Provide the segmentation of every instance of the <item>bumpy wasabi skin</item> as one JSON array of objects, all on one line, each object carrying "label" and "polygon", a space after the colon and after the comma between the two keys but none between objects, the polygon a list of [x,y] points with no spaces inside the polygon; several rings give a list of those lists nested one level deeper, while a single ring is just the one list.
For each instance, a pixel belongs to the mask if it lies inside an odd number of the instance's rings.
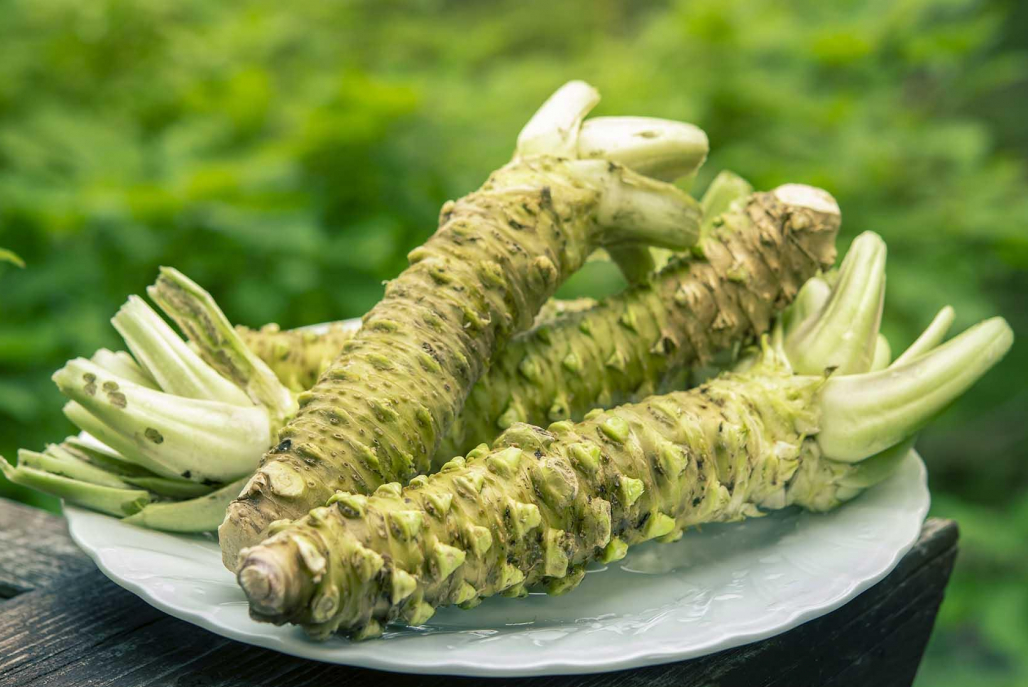
[{"label": "bumpy wasabi skin", "polygon": [[[351,339],[358,327],[346,323],[338,322],[319,327],[283,330],[276,324],[267,324],[258,329],[237,325],[235,329],[247,347],[266,363],[280,381],[292,391],[299,392],[310,389],[337,356],[345,343]],[[596,300],[589,298],[553,299],[546,302],[536,317],[533,327],[558,319],[564,315],[586,310],[595,306]]]},{"label": "bumpy wasabi skin", "polygon": [[512,340],[470,393],[463,412],[436,453],[436,466],[455,455],[461,455],[518,421],[540,424],[567,419],[577,420],[594,407],[611,407],[669,389],[684,367],[708,362],[714,353],[766,332],[774,315],[791,302],[805,281],[835,261],[835,240],[840,223],[839,209],[829,193],[808,186],[788,185],[770,192],[757,193],[722,216],[694,249],[692,257],[676,257],[649,282],[603,301],[595,307],[565,316],[556,322],[546,322]]},{"label": "bumpy wasabi skin", "polygon": [[352,338],[357,328],[341,323],[333,323],[321,330],[305,329],[281,330],[277,324],[269,324],[255,330],[236,325],[235,330],[249,349],[265,362],[283,384],[292,391],[299,392],[310,389],[338,355],[344,344]]},{"label": "bumpy wasabi skin", "polygon": [[361,327],[311,390],[298,396],[299,412],[279,433],[278,444],[266,454],[254,477],[228,510],[218,535],[226,565],[234,570],[240,548],[261,541],[271,521],[298,517],[326,499],[336,488],[367,494],[385,482],[405,481],[430,469],[436,446],[462,409],[467,394],[498,351],[516,333],[529,328],[540,309],[562,283],[600,246],[632,241],[684,248],[696,242],[700,217],[699,204],[673,186],[647,178],[611,161],[570,159],[539,153],[523,156],[540,146],[547,150],[546,134],[564,130],[533,128],[534,118],[519,137],[519,158],[494,173],[480,190],[443,207],[439,229],[426,243],[409,254],[410,267],[387,285],[384,298],[364,318]]},{"label": "bumpy wasabi skin", "polygon": [[470,607],[490,595],[523,596],[529,586],[542,585],[551,593],[564,593],[580,583],[586,562],[622,558],[628,546],[652,539],[674,540],[691,524],[733,520],[758,514],[758,507],[790,503],[789,484],[801,461],[817,461],[816,446],[804,438],[817,427],[813,400],[824,379],[791,377],[788,371],[770,366],[760,375],[727,375],[691,392],[680,392],[595,414],[583,423],[557,422],[545,430],[525,424],[513,425],[489,450],[484,446],[446,464],[438,474],[416,480],[403,490],[396,484],[382,486],[370,497],[342,493],[244,555],[238,578],[251,601],[251,614],[258,620],[301,624],[315,638],[340,630],[360,639],[379,634],[386,623],[398,620],[413,625],[424,624],[439,606],[454,604]]}]

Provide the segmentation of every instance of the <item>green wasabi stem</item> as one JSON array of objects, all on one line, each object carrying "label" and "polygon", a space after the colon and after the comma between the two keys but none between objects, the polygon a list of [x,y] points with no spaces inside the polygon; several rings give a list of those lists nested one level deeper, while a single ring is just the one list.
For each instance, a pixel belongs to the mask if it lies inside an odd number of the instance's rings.
[{"label": "green wasabi stem", "polygon": [[177,272],[165,268],[151,294],[196,338],[202,340],[204,351],[225,371],[237,370],[231,382],[197,355],[146,303],[133,295],[111,321],[136,357],[100,350],[91,361],[76,358],[52,376],[55,382],[70,402],[64,412],[77,426],[113,449],[113,461],[122,458],[151,472],[144,484],[160,494],[192,497],[210,491],[204,487],[236,480],[252,471],[274,435],[296,405],[292,395],[259,358],[246,349],[207,293]]},{"label": "green wasabi stem", "polygon": [[153,476],[155,477],[125,477],[124,481],[133,486],[144,489],[156,495],[177,500],[192,499],[209,494],[215,490],[215,486],[201,484],[187,480]]},{"label": "green wasabi stem", "polygon": [[[50,453],[54,450],[64,451],[101,469],[120,477],[136,477],[157,476],[153,472],[139,465],[128,460],[109,447],[105,447],[90,436],[88,441],[78,436],[68,436],[61,444],[48,446],[44,452]],[[80,407],[78,412],[89,414]],[[69,412],[66,406],[65,413]]]},{"label": "green wasabi stem", "polygon": [[[839,271],[838,282],[834,291],[817,314],[797,326],[784,341],[785,351],[794,369],[801,374],[821,374],[828,368],[842,375],[870,369],[874,356],[884,301],[886,248],[884,241],[873,232],[865,232],[856,238]],[[833,336],[824,336],[825,330],[833,330]],[[865,280],[851,285],[850,280]]]},{"label": "green wasabi stem", "polygon": [[704,219],[704,229],[708,230],[708,223],[712,223],[720,216],[730,210],[733,204],[749,197],[754,191],[752,185],[742,177],[728,170],[724,170],[717,175],[708,187],[700,201]]},{"label": "green wasabi stem", "polygon": [[795,300],[788,308],[784,310],[779,320],[782,326],[783,331],[792,334],[809,318],[816,315],[827,303],[832,293],[832,288],[826,279],[820,276],[810,278],[805,282],[796,296]]},{"label": "green wasabi stem", "polygon": [[[530,586],[561,594],[580,583],[587,562],[619,559],[628,547],[647,540],[675,541],[686,528],[704,523],[734,521],[793,505],[819,511],[833,508],[892,473],[922,422],[922,414],[950,403],[1011,346],[1010,328],[999,319],[984,323],[906,365],[877,373],[859,369],[848,376],[797,375],[787,359],[766,342],[757,361],[744,373],[726,373],[699,388],[646,399],[641,403],[593,413],[581,423],[557,422],[544,429],[524,424],[514,425],[490,447],[482,446],[402,488],[397,484],[384,485],[370,496],[340,492],[304,517],[279,527],[261,544],[243,551],[237,576],[256,620],[300,624],[315,639],[340,631],[359,639],[377,636],[389,621],[423,625],[438,607],[451,604],[472,607],[487,595],[524,596]],[[849,423],[851,431],[866,419],[875,425],[874,431],[897,439],[889,447],[865,443],[861,452],[841,443],[834,425]],[[877,293],[876,262],[869,260],[835,287]],[[844,344],[851,328],[839,324],[823,328],[811,344],[830,355],[830,343]],[[886,419],[865,397],[893,410]],[[877,311],[878,301],[868,297],[860,308]],[[824,370],[831,359],[806,361]],[[834,320],[834,310],[824,308],[821,315]],[[843,302],[852,302],[853,294],[841,294]]]},{"label": "green wasabi stem", "polygon": [[855,461],[894,445],[921,428],[972,385],[1006,353],[1013,341],[1013,333],[1006,321],[997,317],[980,323],[940,346],[907,362],[855,378],[847,376],[833,377],[823,391],[822,402],[826,411],[818,440],[836,460]]},{"label": "green wasabi stem", "polygon": [[669,182],[691,175],[704,163],[709,152],[709,141],[705,132],[691,124],[645,117],[595,117],[583,123],[577,140],[577,155],[580,159],[597,158],[616,161],[648,177]]},{"label": "green wasabi stem", "polygon": [[268,414],[264,409],[251,405],[246,407],[179,396],[140,386],[115,375],[87,360],[79,358],[71,361],[53,375],[53,379],[63,394],[73,402],[65,406],[65,414],[73,423],[128,459],[163,477],[180,478],[202,483],[232,481],[254,470],[257,456],[271,444],[272,436]]},{"label": "green wasabi stem", "polygon": [[151,307],[137,296],[131,296],[112,319],[112,323],[140,365],[162,390],[172,395],[193,399],[216,401],[238,405],[249,405],[250,401],[242,391],[203,362]]},{"label": "green wasabi stem", "polygon": [[939,345],[952,325],[955,319],[955,310],[950,306],[944,306],[921,335],[898,357],[893,361],[892,365],[901,366],[913,360]]},{"label": "green wasabi stem", "polygon": [[248,348],[209,294],[175,268],[162,267],[157,282],[147,289],[148,294],[181,329],[199,350],[204,360],[226,379],[231,380],[234,390],[242,389],[253,403],[262,406],[267,412],[271,420],[272,431],[277,431],[295,413],[297,405],[292,393],[279,381],[265,363]]},{"label": "green wasabi stem", "polygon": [[659,390],[683,387],[682,375],[691,366],[710,362],[716,353],[767,331],[773,315],[792,301],[803,282],[835,262],[834,241],[841,217],[832,197],[819,189],[789,185],[768,193],[757,193],[724,214],[699,245],[697,257],[677,258],[652,278],[651,283],[607,299],[596,307],[538,327],[512,340],[470,393],[459,421],[455,422],[435,455],[435,466],[484,442],[518,421],[539,424],[565,419],[580,420],[588,410],[639,400]]},{"label": "green wasabi stem", "polygon": [[876,337],[874,352],[870,369],[872,371],[884,369],[890,365],[891,361],[891,348],[888,341],[884,335],[880,334]]},{"label": "green wasabi stem", "polygon": [[151,500],[147,491],[109,487],[78,480],[26,466],[13,467],[0,455],[0,471],[11,482],[61,498],[71,503],[114,516],[123,517],[137,512]]},{"label": "green wasabi stem", "polygon": [[654,255],[649,246],[632,243],[619,246],[610,246],[607,251],[611,259],[618,267],[624,276],[628,284],[633,285],[645,282],[652,276],[656,266]]},{"label": "green wasabi stem", "polygon": [[108,471],[94,465],[57,446],[50,445],[43,454],[23,449],[18,450],[18,465],[93,484],[122,489],[131,489],[132,485]]},{"label": "green wasabi stem", "polygon": [[227,505],[239,494],[249,477],[231,483],[203,496],[186,500],[162,503],[151,503],[132,515],[124,519],[125,522],[150,529],[180,533],[198,533],[215,531],[222,522]]},{"label": "green wasabi stem", "polygon": [[99,349],[91,358],[92,362],[109,371],[138,385],[153,389],[159,389],[156,381],[144,370],[138,364],[129,354],[123,351],[113,352],[106,349]]},{"label": "green wasabi stem", "polygon": [[592,87],[573,81],[548,100],[520,134],[514,161],[494,173],[479,190],[442,208],[438,232],[409,255],[410,266],[387,286],[384,298],[364,317],[363,325],[312,389],[299,396],[300,410],[279,434],[279,442],[266,456],[242,495],[230,507],[219,533],[225,564],[234,569],[239,549],[260,540],[272,521],[301,515],[340,487],[367,494],[385,482],[405,481],[429,469],[436,446],[460,412],[467,394],[500,349],[518,332],[527,329],[546,300],[600,246],[637,242],[682,250],[696,242],[700,218],[698,204],[676,187],[645,176],[609,159],[576,159],[580,123],[598,98]]}]

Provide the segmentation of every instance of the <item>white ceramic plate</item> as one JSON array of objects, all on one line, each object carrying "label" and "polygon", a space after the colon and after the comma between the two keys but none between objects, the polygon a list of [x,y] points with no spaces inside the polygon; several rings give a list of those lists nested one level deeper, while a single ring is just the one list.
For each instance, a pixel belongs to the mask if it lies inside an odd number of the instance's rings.
[{"label": "white ceramic plate", "polygon": [[93,512],[66,506],[71,535],[108,577],[157,608],[226,637],[315,660],[402,672],[495,676],[558,674],[610,671],[696,657],[775,635],[837,608],[884,577],[915,541],[930,503],[924,464],[911,452],[891,479],[831,513],[819,515],[790,510],[742,523],[711,526],[687,533],[677,544],[642,544],[617,564],[593,570],[575,592],[559,597],[532,595],[526,599],[491,598],[474,610],[443,609],[423,628],[397,628],[382,639],[356,643],[337,638],[320,644],[307,640],[298,628],[257,624],[248,617],[247,604],[231,573],[223,567],[214,537],[178,536],[141,529]]}]

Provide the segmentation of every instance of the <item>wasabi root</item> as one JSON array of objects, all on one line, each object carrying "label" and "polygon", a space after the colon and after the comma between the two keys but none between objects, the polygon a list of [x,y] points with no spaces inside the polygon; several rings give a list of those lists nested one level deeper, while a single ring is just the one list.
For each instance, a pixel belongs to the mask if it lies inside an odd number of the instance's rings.
[{"label": "wasabi root", "polygon": [[[446,464],[436,475],[414,479],[405,489],[394,483],[381,486],[370,496],[340,492],[299,520],[274,526],[269,540],[242,552],[237,577],[256,620],[301,625],[315,639],[340,631],[358,640],[379,635],[388,622],[424,625],[439,606],[455,604],[469,609],[490,595],[525,596],[531,587],[564,594],[581,582],[588,561],[616,561],[633,545],[650,540],[674,541],[691,525],[739,520],[793,505],[816,511],[832,509],[889,476],[925,420],[948,405],[1000,359],[1012,344],[1012,331],[1000,317],[977,325],[943,345],[884,372],[868,372],[870,362],[848,375],[832,374],[833,358],[804,357],[806,367],[822,369],[821,374],[797,374],[786,351],[767,338],[756,358],[694,390],[652,397],[637,404],[591,413],[579,424],[559,420],[545,429],[525,424],[512,425],[490,448],[484,445]],[[880,310],[880,301],[862,296],[882,289],[884,255],[875,236],[865,234],[853,247],[861,254],[843,265],[833,305],[817,311],[837,326],[820,327],[809,345],[829,353],[851,337],[873,342],[878,334],[875,312],[858,312],[858,329],[837,317],[851,302],[869,310]],[[861,347],[852,347],[849,360],[866,360]]]},{"label": "wasabi root", "polygon": [[[465,397],[498,352],[514,334],[529,327],[543,304],[597,247],[636,243],[683,249],[697,241],[700,215],[698,204],[674,186],[637,173],[609,158],[583,159],[577,150],[582,121],[599,96],[585,83],[573,82],[560,89],[521,130],[514,161],[494,173],[480,190],[442,208],[439,229],[425,244],[409,253],[409,267],[387,285],[384,298],[364,318],[362,326],[311,390],[300,395],[297,415],[279,432],[278,440],[240,497],[230,506],[219,535],[226,565],[234,569],[239,548],[260,541],[272,521],[299,516],[340,488],[368,494],[384,482],[405,481],[430,470],[435,449],[463,407]],[[633,137],[652,155],[675,146],[676,137],[670,133],[664,145],[654,149],[645,137]],[[630,137],[619,149],[623,156],[634,146]]]},{"label": "wasabi root", "polygon": [[692,365],[708,363],[717,352],[766,332],[775,314],[790,303],[806,280],[835,262],[835,240],[841,219],[838,207],[829,193],[808,186],[788,185],[767,193],[754,193],[720,216],[689,257],[676,257],[648,283],[612,297],[587,310],[566,315],[559,322],[543,323],[512,341],[470,393],[463,412],[436,453],[436,466],[492,438],[516,422],[539,424],[568,419],[577,420],[594,407],[609,407],[670,389],[680,382],[680,372]]}]

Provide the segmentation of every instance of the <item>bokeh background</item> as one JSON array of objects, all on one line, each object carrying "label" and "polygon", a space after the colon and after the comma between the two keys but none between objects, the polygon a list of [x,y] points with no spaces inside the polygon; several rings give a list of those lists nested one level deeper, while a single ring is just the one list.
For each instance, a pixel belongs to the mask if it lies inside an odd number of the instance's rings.
[{"label": "bokeh background", "polygon": [[[107,321],[129,293],[141,293],[161,264],[175,265],[209,288],[234,322],[293,326],[362,315],[405,263],[405,252],[429,236],[442,202],[469,192],[509,157],[517,130],[550,92],[569,78],[586,78],[605,94],[599,114],[643,114],[692,121],[708,131],[713,152],[694,184],[699,192],[720,169],[735,169],[762,190],[789,181],[819,185],[834,193],[844,210],[844,245],[866,228],[884,235],[890,248],[886,333],[900,351],[946,302],[956,306],[959,329],[998,312],[1010,320],[1021,339],[1001,366],[926,432],[918,444],[930,466],[934,514],[958,519],[963,534],[959,562],[918,682],[923,685],[1028,685],[1028,270],[1028,10],[1025,2],[960,0],[680,0],[349,1],[69,0],[3,0],[0,12],[0,245],[25,258],[25,269],[0,263],[0,452],[13,459],[17,446],[36,448],[71,431],[48,375],[69,358],[119,343]],[[567,293],[610,291],[617,278],[600,267],[576,279]],[[0,494],[56,510],[58,504],[1,482]]]}]

